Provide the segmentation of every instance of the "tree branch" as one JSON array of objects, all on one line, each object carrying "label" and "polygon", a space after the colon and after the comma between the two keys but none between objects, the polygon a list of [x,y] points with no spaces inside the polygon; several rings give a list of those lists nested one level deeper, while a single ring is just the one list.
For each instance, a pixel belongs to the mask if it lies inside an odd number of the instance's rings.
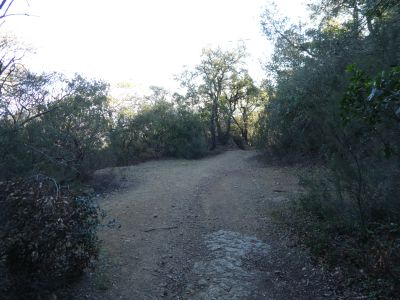
[{"label": "tree branch", "polygon": [[31,121],[35,119],[51,112],[59,108],[59,106],[56,106],[50,109],[36,114],[30,117],[25,120],[20,124],[18,125],[21,126],[22,126]]},{"label": "tree branch", "polygon": [[3,0],[0,5],[0,10],[1,10],[7,1],[8,0]]}]

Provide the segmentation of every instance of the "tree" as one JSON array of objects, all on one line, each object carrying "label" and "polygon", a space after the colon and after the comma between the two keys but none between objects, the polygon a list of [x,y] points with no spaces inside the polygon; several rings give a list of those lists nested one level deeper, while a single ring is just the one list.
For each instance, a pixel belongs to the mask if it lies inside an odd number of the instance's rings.
[{"label": "tree", "polygon": [[145,100],[151,105],[153,105],[159,102],[166,102],[170,94],[169,93],[165,88],[157,86],[150,86],[151,94],[147,96],[145,96]]},{"label": "tree", "polygon": [[198,113],[196,113],[184,106],[175,107],[173,103],[169,103],[165,101],[160,101],[152,105],[145,105],[135,114],[131,115],[120,113],[116,123],[111,133],[111,142],[110,147],[116,156],[118,164],[124,164],[150,158],[171,157],[198,158],[203,156],[207,149],[206,137],[204,133],[204,125]]},{"label": "tree", "polygon": [[8,83],[3,90],[0,109],[0,163],[2,167],[2,176],[7,178],[41,172],[49,174],[61,180],[74,180],[77,176],[84,177],[93,166],[95,161],[94,155],[102,149],[107,143],[110,114],[108,107],[107,85],[101,82],[89,81],[79,76],[69,81],[59,74],[45,74],[37,75],[23,69],[18,69],[8,79]]},{"label": "tree", "polygon": [[248,144],[249,140],[249,129],[250,123],[249,123],[251,115],[257,108],[259,108],[264,100],[260,95],[260,91],[254,84],[253,80],[245,70],[240,71],[242,72],[236,72],[232,74],[231,78],[226,90],[224,91],[221,103],[221,107],[228,113],[225,137],[228,138],[231,130],[231,121],[233,121],[239,129],[245,144]]},{"label": "tree", "polygon": [[[330,140],[339,124],[339,99],[346,89],[348,76],[346,72],[347,65],[355,63],[372,74],[400,64],[397,47],[400,42],[398,15],[399,9],[390,5],[390,1],[341,1],[325,0],[316,2],[312,7],[312,13],[319,18],[310,19],[316,23],[296,25],[290,24],[287,19],[276,17],[280,15],[268,7],[263,16],[262,27],[267,37],[275,42],[275,50],[271,60],[266,67],[270,77],[274,78],[274,96],[270,99],[265,113],[269,116],[266,127],[271,141],[281,149],[317,153],[320,147],[329,148],[334,141]],[[373,16],[374,33],[368,31],[367,18]],[[386,2],[387,6],[380,6]]]},{"label": "tree", "polygon": [[[203,105],[208,110],[209,124],[209,128],[211,139],[211,149],[215,149],[218,139],[222,141],[226,140],[226,133],[223,132],[221,116],[221,107],[225,93],[233,82],[244,65],[245,51],[243,47],[238,47],[237,49],[224,51],[220,48],[212,49],[204,49],[202,55],[200,64],[196,66],[195,71],[185,71],[180,79],[181,83],[187,90],[186,98],[196,106],[203,101]],[[231,113],[229,112],[226,120],[228,124],[227,128],[230,129]]]},{"label": "tree", "polygon": [[[110,124],[111,112],[109,108],[108,85],[103,81],[88,80],[78,75],[68,82],[68,96],[53,102],[49,106],[49,110],[55,109],[50,113],[44,115],[32,126],[38,126],[41,133],[40,141],[38,146],[41,152],[54,159],[57,163],[66,167],[65,179],[71,179],[68,176],[85,178],[90,170],[96,165],[97,155],[101,149],[105,148],[108,142],[108,135]],[[72,174],[67,173],[72,171]]]},{"label": "tree", "polygon": [[[391,240],[399,240],[400,207],[398,203],[399,183],[399,125],[400,115],[399,84],[400,6],[398,1],[384,0],[316,0],[311,7],[312,13],[309,24],[294,25],[267,9],[262,22],[264,33],[276,44],[272,60],[267,65],[271,81],[268,87],[269,98],[259,122],[259,130],[265,146],[279,154],[317,158],[324,166],[318,166],[316,176],[308,176],[301,182],[307,192],[297,200],[292,216],[300,221],[296,228],[311,250],[329,260],[333,257],[346,257],[346,261],[334,259],[343,268],[357,281],[362,281],[360,275],[352,272],[354,268],[366,270],[363,278],[369,278],[366,294],[373,294],[377,298],[395,298],[399,286],[398,257]],[[383,255],[385,262],[380,264]],[[392,232],[397,232],[393,238]]]}]

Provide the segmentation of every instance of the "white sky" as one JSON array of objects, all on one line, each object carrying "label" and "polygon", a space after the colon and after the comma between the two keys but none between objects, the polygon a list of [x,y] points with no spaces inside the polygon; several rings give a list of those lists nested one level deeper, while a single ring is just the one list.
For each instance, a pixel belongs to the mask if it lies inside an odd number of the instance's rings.
[{"label": "white sky", "polygon": [[[244,40],[250,56],[248,63],[250,74],[257,80],[262,79],[263,74],[260,63],[271,51],[271,46],[261,32],[260,17],[265,0],[98,0],[15,0],[13,12],[29,12],[33,17],[9,17],[1,29],[12,31],[16,36],[36,49],[36,54],[27,58],[26,64],[36,71],[58,71],[68,74],[81,73],[89,77],[101,78],[113,83],[124,81],[140,86],[158,85],[173,89],[177,86],[172,76],[181,72],[184,65],[193,66],[199,61],[202,48],[210,46],[235,47],[238,40]],[[301,0],[276,0],[284,14],[291,17],[304,15],[304,7]]]}]

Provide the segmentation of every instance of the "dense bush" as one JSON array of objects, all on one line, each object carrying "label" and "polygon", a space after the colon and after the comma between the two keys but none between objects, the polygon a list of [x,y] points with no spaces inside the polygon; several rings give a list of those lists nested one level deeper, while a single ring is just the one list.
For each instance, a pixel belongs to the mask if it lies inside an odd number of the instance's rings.
[{"label": "dense bush", "polygon": [[71,192],[58,186],[53,179],[42,177],[36,177],[28,180],[23,180],[0,182],[0,236],[0,254],[7,271],[9,291],[22,298],[26,299],[34,295],[55,289],[76,278],[84,271],[97,256],[98,244],[96,233],[98,222],[97,208],[91,199],[83,197],[77,197]]},{"label": "dense bush", "polygon": [[[278,14],[270,8],[266,10],[262,23],[264,32],[275,44],[275,50],[271,60],[266,66],[272,81],[268,88],[270,97],[259,125],[263,143],[282,155],[290,153],[325,156],[336,149],[337,141],[336,136],[341,134],[341,100],[346,92],[349,81],[348,66],[355,64],[362,68],[365,76],[373,76],[394,66],[400,65],[400,58],[398,54],[398,47],[400,40],[399,5],[394,5],[390,0],[378,1],[366,1],[340,2],[327,0],[325,1],[315,1],[310,7],[315,16],[319,14],[318,23],[295,25],[288,24],[286,20],[278,19]],[[339,19],[339,15],[345,15],[349,18]]]},{"label": "dense bush", "polygon": [[395,298],[400,285],[400,205],[398,198],[400,191],[400,170],[398,128],[400,120],[398,115],[400,79],[398,68],[382,73],[374,79],[369,78],[366,74],[353,66],[349,69],[353,74],[348,88],[340,103],[341,109],[339,127],[335,137],[336,143],[331,145],[330,151],[325,150],[325,166],[319,166],[314,174],[306,176],[300,181],[305,190],[303,195],[297,199],[285,219],[294,228],[301,238],[310,248],[314,254],[322,258],[331,265],[339,266],[345,270],[349,285],[356,283],[358,287],[365,288],[365,292],[374,297],[384,297]]},{"label": "dense bush", "polygon": [[130,117],[128,116],[120,115],[116,125],[110,136],[111,138],[111,143],[110,147],[117,157],[119,164],[129,163],[143,159],[165,157],[198,158],[204,156],[207,151],[207,143],[205,127],[199,115],[185,108],[181,107],[175,108],[172,104],[165,102],[159,102],[157,104],[144,108],[137,113]]},{"label": "dense bush", "polygon": [[26,71],[19,71],[13,74],[12,82],[8,83],[11,87],[3,90],[0,102],[0,179],[9,179],[20,176],[30,176],[41,172],[48,174],[60,181],[68,181],[85,178],[96,166],[94,162],[98,161],[99,152],[106,146],[109,128],[110,114],[108,92],[108,86],[104,82],[85,79],[79,75],[69,80],[58,74],[45,74],[39,75]]},{"label": "dense bush", "polygon": [[282,213],[287,215],[286,221],[296,228],[297,233],[316,255],[328,262],[334,267],[345,269],[348,287],[353,281],[373,298],[395,298],[400,290],[399,277],[400,262],[399,257],[400,244],[399,240],[400,208],[398,197],[400,190],[400,155],[399,127],[400,123],[400,80],[398,46],[400,42],[400,8],[398,1],[325,1],[315,1],[310,7],[314,23],[295,25],[288,24],[285,19],[278,19],[269,6],[264,15],[263,30],[275,43],[275,52],[267,68],[274,79],[269,86],[270,99],[258,124],[260,144],[279,154],[313,158],[320,163],[318,173],[303,180],[304,193],[288,211]]},{"label": "dense bush", "polygon": [[380,186],[368,185],[369,195],[363,198],[361,206],[348,183],[348,179],[343,178],[338,174],[333,174],[331,170],[319,168],[303,176],[301,183],[304,189],[304,193],[296,199],[292,200],[290,208],[280,212],[283,221],[293,228],[302,241],[310,248],[311,252],[321,260],[329,265],[341,270],[344,275],[342,284],[346,286],[354,286],[374,298],[396,298],[400,285],[400,227],[398,215],[400,211],[397,199],[386,190],[380,190]]}]

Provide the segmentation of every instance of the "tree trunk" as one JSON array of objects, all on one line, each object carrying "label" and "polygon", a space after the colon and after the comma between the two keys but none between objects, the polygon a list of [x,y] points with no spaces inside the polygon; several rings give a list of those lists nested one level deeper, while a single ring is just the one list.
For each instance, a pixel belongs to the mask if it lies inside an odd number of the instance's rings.
[{"label": "tree trunk", "polygon": [[248,130],[249,129],[245,128],[243,134],[243,138],[245,142],[246,145],[248,145]]},{"label": "tree trunk", "polygon": [[217,106],[215,99],[213,99],[213,103],[211,111],[210,125],[211,139],[211,150],[213,150],[215,149],[217,144],[216,137],[216,130]]},{"label": "tree trunk", "polygon": [[359,12],[358,1],[356,0],[354,0],[353,13],[353,33],[355,40],[358,40],[360,35],[360,23]]},{"label": "tree trunk", "polygon": [[243,125],[243,130],[241,130],[242,136],[247,146],[248,142],[248,118],[247,109],[246,107],[242,107],[242,111]]},{"label": "tree trunk", "polygon": [[231,118],[230,115],[227,121],[227,126],[225,134],[225,137],[226,141],[229,141],[230,136],[231,124]]},{"label": "tree trunk", "polygon": [[225,137],[223,132],[222,131],[221,125],[218,117],[216,120],[217,137],[217,139],[220,144],[224,144],[224,139]]}]

